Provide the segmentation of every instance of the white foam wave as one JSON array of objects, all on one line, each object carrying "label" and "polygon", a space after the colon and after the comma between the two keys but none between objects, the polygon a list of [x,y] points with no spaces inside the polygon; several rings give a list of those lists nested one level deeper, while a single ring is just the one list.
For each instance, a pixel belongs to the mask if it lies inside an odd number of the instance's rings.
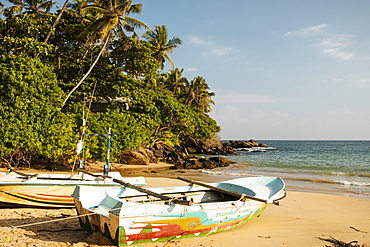
[{"label": "white foam wave", "polygon": [[238,148],[234,150],[238,151],[253,152],[266,152],[267,150],[271,150],[276,148],[270,147],[253,147],[251,148]]},{"label": "white foam wave", "polygon": [[231,172],[226,172],[216,171],[202,170],[202,173],[210,174],[211,175],[228,176],[241,176],[245,177],[246,176],[250,176],[250,174],[243,173]]},{"label": "white foam wave", "polygon": [[351,181],[341,180],[336,180],[333,182],[340,184],[352,186],[370,186],[370,183],[362,182]]}]

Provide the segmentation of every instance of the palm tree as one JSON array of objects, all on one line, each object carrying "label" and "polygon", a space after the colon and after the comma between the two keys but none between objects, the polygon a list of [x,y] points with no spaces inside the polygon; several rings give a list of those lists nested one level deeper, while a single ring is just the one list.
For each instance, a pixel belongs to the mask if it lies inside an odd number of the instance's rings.
[{"label": "palm tree", "polygon": [[184,87],[185,91],[182,99],[183,103],[191,107],[199,110],[204,113],[212,112],[211,105],[216,103],[210,98],[216,95],[215,94],[214,92],[209,92],[208,90],[210,89],[208,85],[205,81],[205,79],[200,76],[198,76],[192,80]]},{"label": "palm tree", "polygon": [[170,62],[173,68],[174,64],[170,57],[169,56],[167,52],[172,53],[173,49],[178,47],[182,44],[182,40],[180,38],[174,37],[172,39],[168,40],[168,33],[167,28],[163,25],[161,26],[154,26],[154,30],[150,30],[146,32],[142,35],[143,37],[144,38],[156,47],[156,51],[153,55],[161,65],[161,69],[163,70],[164,68],[164,64],[166,60]]},{"label": "palm tree", "polygon": [[0,3],[0,15],[4,14],[4,9],[5,5],[1,2]]},{"label": "palm tree", "polygon": [[165,83],[166,88],[172,92],[173,92],[176,97],[180,97],[184,89],[184,86],[188,83],[187,78],[182,76],[184,69],[174,68],[176,69],[171,70],[166,73],[166,79],[164,83]]},{"label": "palm tree", "polygon": [[12,14],[19,13],[21,13],[25,8],[25,14],[31,14],[43,12],[49,12],[52,7],[56,2],[53,2],[49,0],[7,0],[11,3],[15,5],[5,9],[4,13]]},{"label": "palm tree", "polygon": [[96,0],[91,3],[87,0],[88,4],[82,8],[82,13],[84,14],[96,16],[96,20],[89,25],[84,33],[91,32],[94,34],[88,39],[89,45],[98,41],[103,44],[99,53],[92,64],[89,69],[79,82],[70,92],[62,104],[63,107],[73,92],[78,88],[91,72],[94,67],[104,52],[106,52],[110,41],[116,37],[126,38],[125,31],[132,32],[134,37],[138,37],[134,30],[136,28],[143,28],[150,29],[144,23],[134,18],[127,16],[132,13],[141,13],[143,4],[132,4],[132,0]]},{"label": "palm tree", "polygon": [[[25,9],[24,13],[27,14],[35,14],[34,18],[38,18],[40,13],[44,13],[49,12],[53,5],[57,3],[49,0],[7,0],[11,3],[14,4],[14,5],[4,9],[2,5],[1,9],[2,9],[1,13],[6,17],[10,17],[16,14],[22,13],[23,9]],[[45,44],[49,38],[51,34],[51,30],[48,34],[46,39],[45,40]],[[53,25],[53,29],[57,23],[57,22]],[[37,53],[36,58],[38,55]]]}]

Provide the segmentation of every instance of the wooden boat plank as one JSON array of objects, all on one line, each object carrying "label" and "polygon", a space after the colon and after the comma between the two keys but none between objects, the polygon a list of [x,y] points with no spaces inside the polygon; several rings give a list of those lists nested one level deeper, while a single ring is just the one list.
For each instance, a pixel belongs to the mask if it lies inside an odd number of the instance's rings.
[{"label": "wooden boat plank", "polygon": [[157,193],[153,191],[137,186],[131,184],[115,178],[112,181],[118,183],[126,187],[134,189],[140,192],[148,194],[161,199],[164,200],[168,200],[175,203],[189,206],[193,204],[194,203],[190,201],[177,199],[173,197],[166,196],[162,194]]},{"label": "wooden boat plank", "polygon": [[39,175],[36,173],[31,174],[27,173],[24,173],[17,170],[12,167],[8,167],[8,170],[17,174],[21,176],[23,176],[29,178],[37,177]]}]

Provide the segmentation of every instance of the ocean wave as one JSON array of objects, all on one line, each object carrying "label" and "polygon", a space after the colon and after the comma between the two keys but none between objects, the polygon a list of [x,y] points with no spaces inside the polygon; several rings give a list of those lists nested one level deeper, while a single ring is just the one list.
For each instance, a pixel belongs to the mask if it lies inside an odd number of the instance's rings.
[{"label": "ocean wave", "polygon": [[[326,179],[314,178],[294,177],[290,177],[282,176],[283,179],[287,179],[299,181],[303,181],[315,183],[337,184],[348,186],[353,186],[370,187],[370,183],[368,182],[349,181],[347,180],[336,180]],[[210,170],[202,170],[202,174],[203,173],[215,176],[225,176],[242,177],[259,176],[263,176],[261,175],[251,174],[247,173],[233,172],[220,171]]]},{"label": "ocean wave", "polygon": [[252,147],[250,148],[240,148],[234,149],[237,151],[252,152],[267,152],[265,151],[276,149],[272,147]]},{"label": "ocean wave", "polygon": [[356,177],[354,176],[361,177],[370,177],[370,174],[366,174],[351,172],[332,171],[313,171],[309,172],[305,171],[305,172],[310,173],[322,175],[339,176]]},{"label": "ocean wave", "polygon": [[[202,173],[210,174],[210,175],[227,176],[234,176],[239,177],[244,176],[242,177],[248,176],[252,176],[251,174],[244,173],[232,172],[215,171],[206,170],[202,170]],[[253,177],[254,176],[256,175],[253,175]]]},{"label": "ocean wave", "polygon": [[336,180],[333,182],[340,184],[352,186],[359,186],[366,187],[370,187],[370,183],[363,182],[351,181],[340,180]]}]

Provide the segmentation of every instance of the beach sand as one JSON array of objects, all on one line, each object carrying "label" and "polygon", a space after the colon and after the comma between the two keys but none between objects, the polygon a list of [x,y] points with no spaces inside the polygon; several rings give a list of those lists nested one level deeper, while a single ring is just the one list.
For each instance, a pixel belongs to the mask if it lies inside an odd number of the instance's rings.
[{"label": "beach sand", "polygon": [[[370,247],[370,200],[328,194],[291,191],[288,189],[286,198],[280,201],[280,206],[269,205],[261,216],[245,224],[224,232],[203,237],[157,243],[134,245],[144,247],[195,246],[202,247],[235,246],[293,246],[297,247],[328,246],[334,246],[328,242],[318,239],[323,238],[327,239],[331,237],[345,242],[358,241],[359,246],[365,244]],[[80,228],[74,209],[0,209],[0,246],[32,246],[36,247],[67,246],[81,247],[86,246],[112,246],[107,238],[98,233],[90,234]],[[160,177],[159,173],[152,177],[145,177],[149,187],[185,185],[185,182],[174,179]],[[207,181],[211,178],[198,177],[199,181]],[[189,177],[184,172],[183,177]]]}]

